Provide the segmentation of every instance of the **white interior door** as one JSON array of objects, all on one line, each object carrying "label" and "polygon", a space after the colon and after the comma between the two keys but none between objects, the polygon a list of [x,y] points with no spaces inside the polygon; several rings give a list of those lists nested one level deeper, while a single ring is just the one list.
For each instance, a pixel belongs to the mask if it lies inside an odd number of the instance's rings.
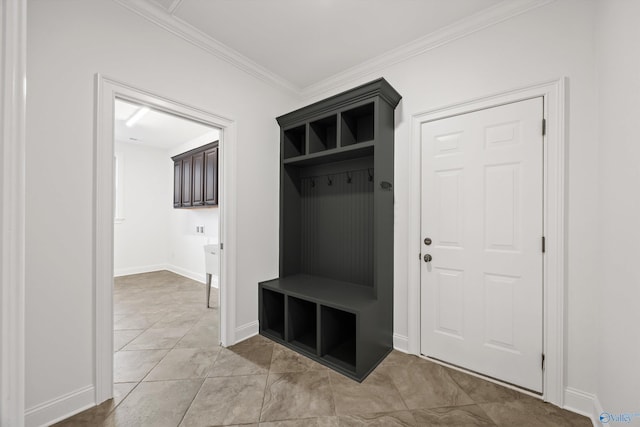
[{"label": "white interior door", "polygon": [[422,256],[432,256],[431,262],[422,261],[421,276],[421,350],[422,354],[534,391],[542,392],[543,262],[542,244],[543,228],[543,98],[535,98],[514,103],[424,123],[421,130],[422,158],[422,204],[421,208]]}]

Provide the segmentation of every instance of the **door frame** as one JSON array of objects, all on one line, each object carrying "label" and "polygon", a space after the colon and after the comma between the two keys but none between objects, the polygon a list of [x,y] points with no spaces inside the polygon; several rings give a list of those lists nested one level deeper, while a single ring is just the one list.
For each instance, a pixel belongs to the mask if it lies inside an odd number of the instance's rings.
[{"label": "door frame", "polygon": [[220,204],[219,213],[220,243],[225,245],[220,252],[219,300],[220,314],[220,339],[223,347],[235,343],[235,324],[236,240],[236,156],[236,121],[147,91],[96,73],[95,80],[95,113],[94,224],[94,252],[95,308],[94,312],[95,344],[95,396],[97,405],[113,396],[113,308],[114,186],[114,104],[116,97],[147,105],[174,115],[197,121],[220,129],[219,158],[219,199],[224,201]]},{"label": "door frame", "polygon": [[408,328],[408,353],[420,355],[420,330],[421,326],[420,287],[421,260],[417,256],[422,252],[421,239],[421,124],[428,122],[542,96],[544,108],[543,116],[546,121],[546,134],[543,139],[544,148],[543,207],[544,234],[546,241],[546,248],[543,260],[543,349],[545,356],[545,368],[543,374],[543,399],[558,406],[563,407],[566,358],[565,350],[566,344],[565,330],[566,318],[565,298],[566,288],[565,268],[566,262],[566,199],[565,195],[566,167],[566,90],[568,81],[566,77],[432,109],[412,115],[411,124],[411,160],[409,186],[409,236],[414,236],[408,239]]},{"label": "door frame", "polygon": [[27,6],[25,0],[3,0],[0,6],[0,84],[1,99],[0,110],[0,188],[1,199],[0,210],[0,362],[0,425],[22,427],[25,421],[25,220],[26,211],[25,202],[26,139],[25,135],[26,105],[26,24]]}]

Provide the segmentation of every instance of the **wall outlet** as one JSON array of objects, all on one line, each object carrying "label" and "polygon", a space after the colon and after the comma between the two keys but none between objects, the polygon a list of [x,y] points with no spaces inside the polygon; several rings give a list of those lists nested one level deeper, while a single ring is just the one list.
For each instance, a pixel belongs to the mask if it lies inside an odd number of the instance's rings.
[{"label": "wall outlet", "polygon": [[196,234],[204,234],[204,225],[197,225],[196,228]]}]

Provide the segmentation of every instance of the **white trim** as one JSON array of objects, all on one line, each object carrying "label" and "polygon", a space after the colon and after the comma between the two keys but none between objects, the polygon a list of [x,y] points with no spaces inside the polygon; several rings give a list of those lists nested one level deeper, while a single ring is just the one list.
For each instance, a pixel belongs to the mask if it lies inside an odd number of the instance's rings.
[{"label": "white trim", "polygon": [[285,79],[267,69],[233,49],[220,42],[175,16],[159,5],[145,0],[113,0],[117,3],[184,40],[200,48],[256,78],[295,95],[299,95],[300,89]]},{"label": "white trim", "polygon": [[1,190],[0,223],[1,242],[0,249],[0,426],[22,427],[24,423],[25,393],[25,188],[25,126],[26,84],[26,18],[27,8],[25,0],[3,0],[0,6],[0,68],[0,89],[1,93],[0,116],[0,186]]},{"label": "white trim", "polygon": [[238,327],[235,331],[235,336],[236,340],[235,343],[243,341],[258,334],[259,330],[259,321],[254,321]]},{"label": "white trim", "polygon": [[564,395],[564,409],[583,415],[591,419],[595,408],[595,395],[570,387],[566,387]]},{"label": "white trim", "polygon": [[182,276],[198,282],[203,284],[206,283],[206,273],[199,273],[188,270],[171,264],[167,264],[165,269],[169,271]]},{"label": "white trim", "polygon": [[130,267],[118,269],[114,270],[114,277],[119,277],[131,275],[147,273],[161,271],[165,270],[169,270],[167,264],[154,264],[156,265],[151,265]]},{"label": "white trim", "polygon": [[504,1],[399,47],[306,87],[302,88],[294,84],[206,34],[172,14],[179,5],[178,1],[174,2],[168,10],[153,2],[146,0],[114,0],[119,4],[166,30],[259,79],[305,99],[313,97],[364,77],[378,72],[386,68],[494,25],[534,9],[550,3],[556,0],[516,0]]},{"label": "white trim", "polygon": [[48,426],[68,418],[89,408],[95,406],[95,391],[92,384],[82,388],[28,409],[25,414],[25,423],[26,427]]},{"label": "white trim", "polygon": [[[206,273],[198,273],[169,264],[158,264],[154,265],[131,267],[120,269],[114,271],[114,277],[119,277],[131,275],[162,271],[168,271],[198,282],[204,284],[206,283]],[[211,287],[215,288],[219,288],[219,277],[213,274],[211,283]]]},{"label": "white trim", "polygon": [[409,353],[408,348],[408,343],[409,341],[407,336],[400,335],[394,333],[393,336],[393,345],[394,349],[400,351],[404,353]]},{"label": "white trim", "polygon": [[543,304],[544,320],[544,335],[545,369],[543,377],[543,399],[561,407],[564,399],[565,345],[565,269],[565,244],[566,240],[565,223],[565,172],[566,130],[565,125],[566,79],[559,79],[430,110],[412,115],[411,170],[409,186],[409,235],[414,237],[408,241],[408,253],[417,255],[408,257],[408,349],[413,354],[420,354],[420,261],[416,258],[420,251],[420,170],[420,131],[422,123],[464,113],[535,97],[544,97],[544,116],[547,121],[547,134],[544,140],[545,148],[545,159],[544,192],[545,196],[544,231],[546,239],[546,251],[544,259],[544,300]]},{"label": "white trim", "polygon": [[600,415],[604,412],[605,412],[601,403],[597,395],[594,395],[594,400],[593,411],[591,417],[594,426],[600,426],[604,425],[600,422]]},{"label": "white trim", "polygon": [[372,74],[376,74],[385,69],[399,63],[472,34],[536,8],[543,6],[556,0],[511,0],[502,2],[488,8],[404,45],[387,52],[304,88],[301,94],[305,99],[314,97],[346,84],[353,82]]},{"label": "white trim", "polygon": [[95,402],[99,404],[113,396],[113,235],[114,231],[113,214],[113,159],[114,147],[113,114],[115,97],[123,98],[180,116],[216,127],[221,130],[219,162],[220,186],[220,230],[221,242],[225,242],[225,250],[220,252],[220,313],[221,343],[226,346],[235,341],[235,287],[237,262],[236,255],[236,193],[235,188],[237,168],[236,151],[236,122],[231,119],[218,115],[136,88],[124,83],[96,74],[96,91],[94,197],[94,243],[95,317]]}]

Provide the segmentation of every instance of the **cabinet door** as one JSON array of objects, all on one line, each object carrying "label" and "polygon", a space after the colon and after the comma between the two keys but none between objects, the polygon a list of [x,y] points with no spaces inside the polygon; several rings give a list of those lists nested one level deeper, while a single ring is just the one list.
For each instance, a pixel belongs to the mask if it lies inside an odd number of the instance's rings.
[{"label": "cabinet door", "polygon": [[187,157],[182,162],[182,195],[181,199],[183,207],[187,207],[192,205],[192,198],[191,194],[192,190],[192,157]]},{"label": "cabinet door", "polygon": [[204,205],[203,192],[204,194],[204,154],[203,152],[193,155],[192,160],[193,175],[192,190],[192,206],[199,206]]},{"label": "cabinet door", "polygon": [[182,199],[181,197],[182,193],[181,188],[182,190],[182,160],[174,161],[174,190],[173,207],[180,207]]},{"label": "cabinet door", "polygon": [[205,168],[204,191],[205,205],[218,205],[218,147],[205,151]]}]

